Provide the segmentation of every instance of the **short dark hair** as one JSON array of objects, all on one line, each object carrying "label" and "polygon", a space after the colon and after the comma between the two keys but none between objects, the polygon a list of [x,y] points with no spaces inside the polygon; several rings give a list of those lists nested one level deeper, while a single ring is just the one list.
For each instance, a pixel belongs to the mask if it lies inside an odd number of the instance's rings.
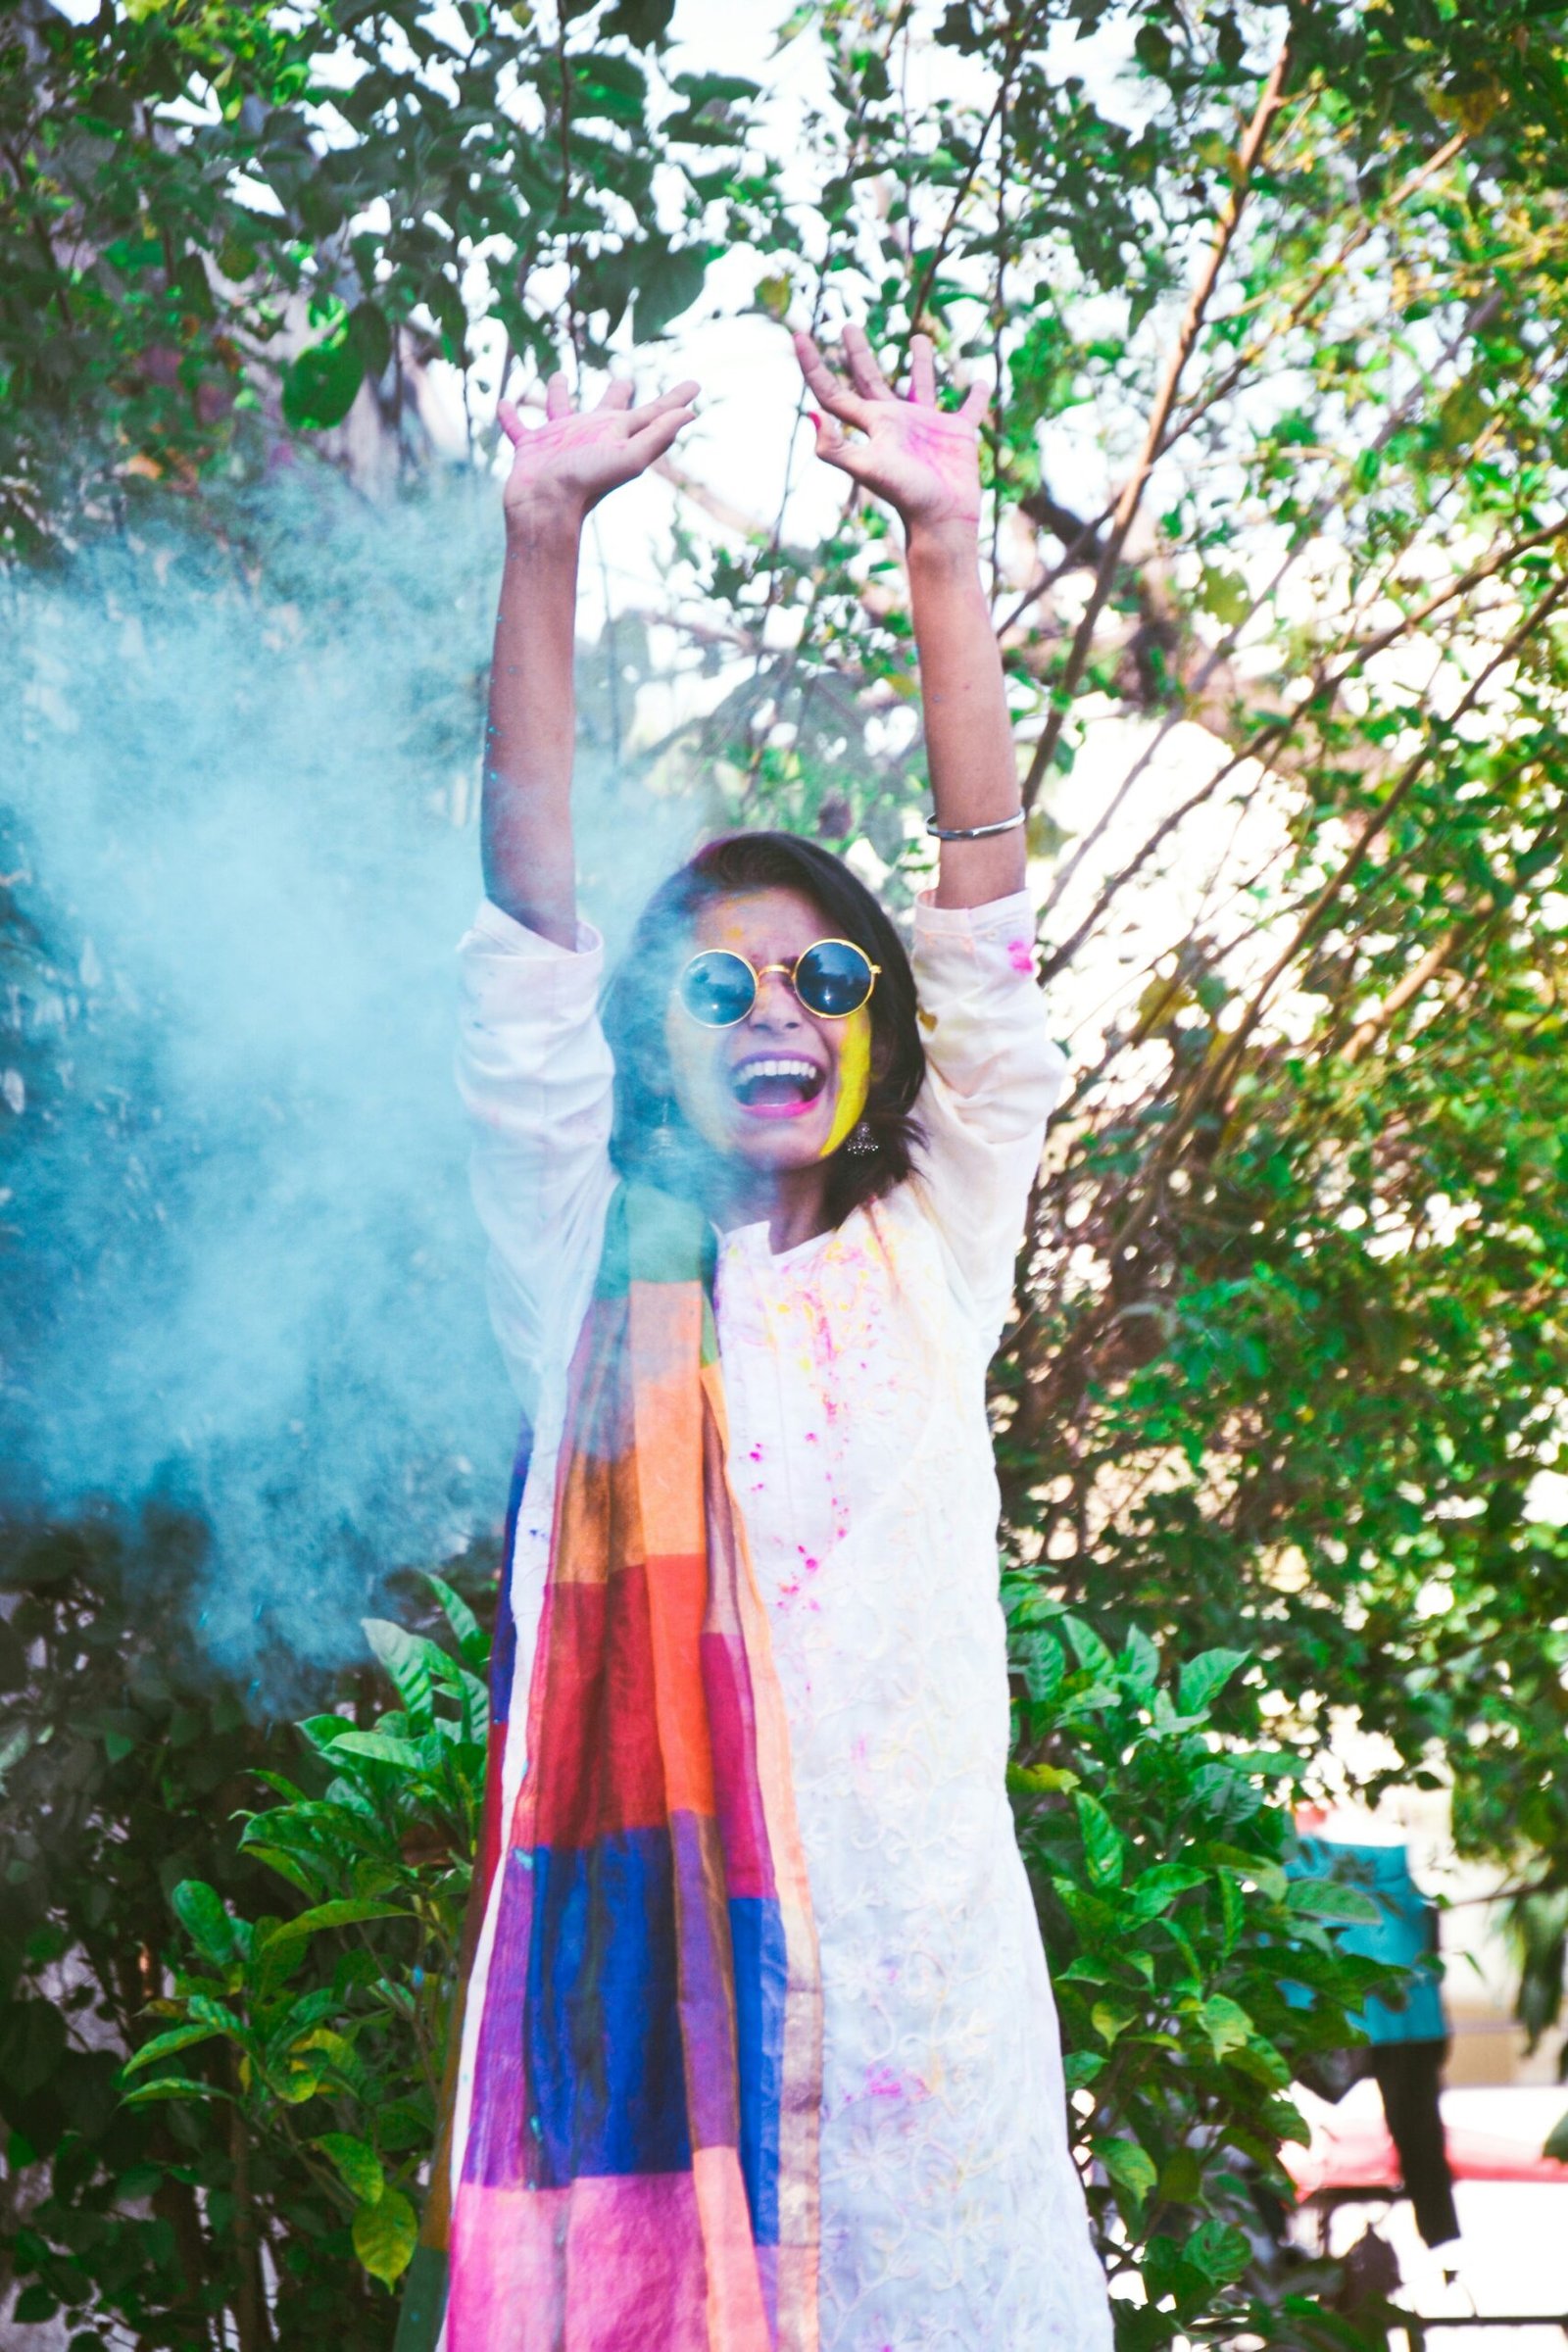
[{"label": "short dark hair", "polygon": [[759,831],[725,836],[707,845],[657,889],[645,907],[606,994],[602,1020],[615,1064],[612,1158],[622,1176],[667,1180],[672,1144],[682,1153],[698,1149],[680,1114],[664,1031],[667,1001],[699,908],[720,898],[775,888],[797,891],[821,910],[828,936],[852,940],[880,967],[871,1002],[871,1080],[863,1118],[875,1148],[867,1152],[836,1152],[829,1164],[828,1213],[838,1225],[858,1205],[885,1194],[910,1175],[921,1133],[913,1113],[926,1069],[912,970],[899,932],[873,895],[839,858],[813,842],[784,832]]}]

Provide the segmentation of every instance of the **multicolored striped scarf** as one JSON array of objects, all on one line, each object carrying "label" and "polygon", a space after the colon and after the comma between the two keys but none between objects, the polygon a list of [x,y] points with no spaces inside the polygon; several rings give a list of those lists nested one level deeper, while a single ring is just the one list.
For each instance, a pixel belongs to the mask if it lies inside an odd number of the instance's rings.
[{"label": "multicolored striped scarf", "polygon": [[762,1608],[725,1471],[726,1428],[711,1300],[713,1235],[698,1212],[647,1185],[622,1185],[612,1200],[597,1286],[571,1368],[547,1583],[528,1698],[526,1772],[503,1838],[500,1789],[513,1667],[510,1594],[504,1591],[493,1673],[494,1715],[475,1922],[493,1912],[466,2142],[449,2216],[450,2149],[439,2148],[422,2239],[406,2291],[398,2352],[434,2345],[445,2311],[447,2352],[816,2352],[821,1993],[806,1872],[794,1808],[787,1726]]}]

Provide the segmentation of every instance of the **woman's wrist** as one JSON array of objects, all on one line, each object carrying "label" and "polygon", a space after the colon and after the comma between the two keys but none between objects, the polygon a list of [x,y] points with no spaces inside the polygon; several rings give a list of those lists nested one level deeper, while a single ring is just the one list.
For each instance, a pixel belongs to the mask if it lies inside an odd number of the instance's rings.
[{"label": "woman's wrist", "polygon": [[979,520],[961,516],[951,516],[939,519],[905,518],[906,558],[911,567],[917,566],[978,572],[979,551]]},{"label": "woman's wrist", "polygon": [[580,541],[587,512],[579,500],[561,491],[540,489],[507,501],[504,511],[505,526],[509,548],[530,552],[574,552]]}]

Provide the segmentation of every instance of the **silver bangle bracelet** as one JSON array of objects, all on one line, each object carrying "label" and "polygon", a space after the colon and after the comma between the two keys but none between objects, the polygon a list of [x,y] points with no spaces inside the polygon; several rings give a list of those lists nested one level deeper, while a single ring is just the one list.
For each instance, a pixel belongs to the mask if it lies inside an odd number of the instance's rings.
[{"label": "silver bangle bracelet", "polygon": [[1004,833],[1023,825],[1026,821],[1027,811],[1020,808],[1015,813],[994,822],[971,827],[947,828],[939,825],[934,814],[926,820],[925,832],[941,841],[948,842],[980,840]]}]

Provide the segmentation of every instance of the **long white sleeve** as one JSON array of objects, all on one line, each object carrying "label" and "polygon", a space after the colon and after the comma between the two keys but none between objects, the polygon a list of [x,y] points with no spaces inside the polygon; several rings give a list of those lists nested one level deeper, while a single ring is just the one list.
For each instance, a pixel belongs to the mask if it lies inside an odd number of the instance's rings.
[{"label": "long white sleeve", "polygon": [[543,1364],[564,1361],[571,1348],[598,1262],[605,1211],[614,1181],[608,1149],[612,1123],[613,1067],[596,1013],[604,963],[603,943],[589,926],[580,926],[575,953],[546,941],[485,901],[460,947],[462,1005],[457,1069],[459,1089],[472,1123],[471,1182],[476,1206],[490,1245],[488,1287],[492,1320],[514,1383],[531,1415]]},{"label": "long white sleeve", "polygon": [[976,908],[942,908],[923,897],[915,906],[912,957],[929,1072],[916,1109],[928,1140],[920,1161],[925,1201],[971,1298],[977,1323],[993,1350],[1006,1312],[1030,1189],[1039,1168],[1046,1122],[1061,1089],[1068,1064],[1047,1030],[1045,1006],[1035,978],[1034,918],[1028,895],[1020,893]]}]

